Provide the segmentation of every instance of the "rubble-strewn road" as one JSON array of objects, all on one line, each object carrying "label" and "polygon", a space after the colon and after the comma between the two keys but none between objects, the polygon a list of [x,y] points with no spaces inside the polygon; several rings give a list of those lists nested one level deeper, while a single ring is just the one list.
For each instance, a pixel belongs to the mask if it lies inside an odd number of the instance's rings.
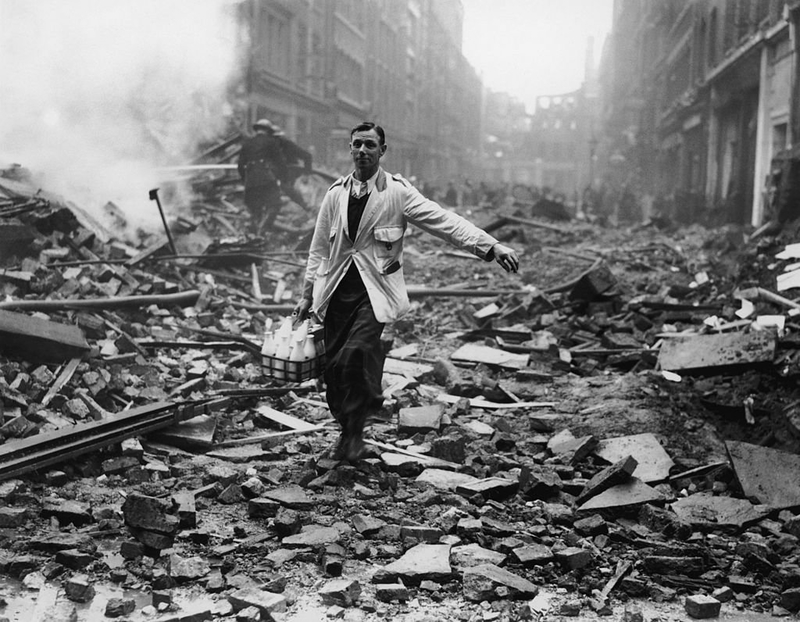
[{"label": "rubble-strewn road", "polygon": [[[263,377],[257,350],[266,317],[281,318],[301,275],[302,256],[264,256],[257,261],[137,260],[51,209],[0,220],[0,231],[15,238],[0,277],[8,302],[168,295],[196,291],[190,302],[75,309],[66,303],[43,312],[9,310],[47,323],[28,337],[2,345],[0,474],[21,442],[37,449],[45,434],[62,435],[79,423],[93,439],[99,423],[128,415],[165,421],[147,435],[118,430],[107,441],[0,482],[0,616],[13,620],[208,620],[499,620],[684,620],[690,617],[748,621],[795,615],[800,606],[800,495],[797,491],[796,324],[779,300],[752,298],[756,313],[746,316],[736,287],[775,291],[775,277],[789,260],[775,260],[789,237],[747,241],[737,229],[664,231],[651,227],[611,230],[580,222],[538,227],[536,216],[507,206],[502,213],[473,211],[472,217],[524,252],[521,273],[511,276],[412,231],[405,270],[416,301],[410,315],[387,333],[386,408],[369,430],[374,456],[351,465],[324,459],[336,435],[318,384],[285,385]],[[291,252],[298,235],[284,230],[268,250]],[[220,214],[203,207],[193,218],[211,234]],[[119,255],[123,262],[53,266],[60,262],[107,260]],[[704,339],[722,333],[732,341],[711,349]],[[758,316],[784,316],[780,333]],[[69,335],[53,324],[76,327]]]}]

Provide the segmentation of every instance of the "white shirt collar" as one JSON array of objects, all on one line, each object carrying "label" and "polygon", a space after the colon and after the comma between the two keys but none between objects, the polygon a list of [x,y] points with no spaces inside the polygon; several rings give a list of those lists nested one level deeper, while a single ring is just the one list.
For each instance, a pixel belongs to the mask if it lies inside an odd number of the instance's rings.
[{"label": "white shirt collar", "polygon": [[[349,189],[351,194],[357,195],[359,189],[362,182],[355,178],[354,173],[349,176]],[[367,185],[367,194],[371,193],[374,190],[377,178],[380,171],[380,167],[377,172],[366,181]]]}]

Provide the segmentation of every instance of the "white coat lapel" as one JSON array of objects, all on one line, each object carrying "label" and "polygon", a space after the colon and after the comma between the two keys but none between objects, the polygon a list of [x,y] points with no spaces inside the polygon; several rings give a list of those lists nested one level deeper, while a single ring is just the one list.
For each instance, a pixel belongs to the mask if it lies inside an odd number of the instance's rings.
[{"label": "white coat lapel", "polygon": [[371,232],[372,224],[377,216],[380,212],[386,198],[386,181],[385,177],[386,173],[381,169],[372,192],[370,194],[362,216],[357,237],[359,238],[367,232]]}]

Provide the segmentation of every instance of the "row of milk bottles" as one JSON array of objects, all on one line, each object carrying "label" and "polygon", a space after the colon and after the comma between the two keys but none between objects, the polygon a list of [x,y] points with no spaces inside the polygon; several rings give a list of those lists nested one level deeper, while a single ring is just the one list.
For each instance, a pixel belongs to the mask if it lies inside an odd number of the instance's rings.
[{"label": "row of milk bottles", "polygon": [[286,379],[286,373],[295,374],[300,372],[302,363],[314,359],[317,355],[317,348],[313,332],[309,330],[309,319],[305,320],[294,330],[292,317],[287,317],[282,320],[278,329],[273,330],[273,322],[271,318],[267,319],[264,338],[261,351],[263,364],[272,370],[274,378],[280,380]]}]

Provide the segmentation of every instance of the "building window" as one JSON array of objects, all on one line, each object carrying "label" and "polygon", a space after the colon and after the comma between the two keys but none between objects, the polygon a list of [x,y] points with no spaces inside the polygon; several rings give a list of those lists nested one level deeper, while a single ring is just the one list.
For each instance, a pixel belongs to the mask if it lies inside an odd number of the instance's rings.
[{"label": "building window", "polygon": [[290,26],[288,18],[272,13],[267,13],[266,22],[264,48],[266,52],[266,66],[272,72],[280,76],[289,78],[290,72]]},{"label": "building window", "polygon": [[718,27],[718,15],[717,8],[713,8],[710,14],[708,33],[708,51],[707,55],[708,61],[708,66],[711,68],[715,67],[717,63],[717,49]]}]

